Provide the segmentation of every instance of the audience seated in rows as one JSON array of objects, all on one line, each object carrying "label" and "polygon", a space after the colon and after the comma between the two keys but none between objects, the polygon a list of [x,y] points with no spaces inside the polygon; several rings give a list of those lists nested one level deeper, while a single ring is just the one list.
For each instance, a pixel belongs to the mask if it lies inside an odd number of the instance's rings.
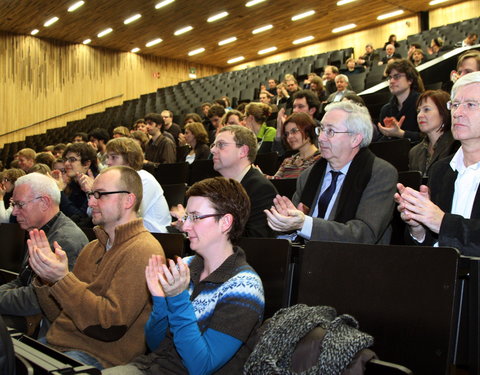
[{"label": "audience seated in rows", "polygon": [[30,266],[38,276],[33,283],[41,308],[51,325],[46,335],[47,344],[84,363],[100,368],[126,363],[146,351],[143,330],[151,310],[151,304],[143,275],[149,258],[153,255],[160,255],[164,260],[164,254],[159,242],[143,227],[143,220],[137,217],[142,198],[142,184],[138,173],[129,167],[119,166],[104,169],[96,178],[88,195],[94,224],[99,225],[94,229],[98,240],[92,241],[81,250],[72,272],[67,267],[68,256],[62,249],[62,241],[55,242],[52,249],[43,230],[33,229],[28,242]]},{"label": "audience seated in rows", "polygon": [[478,34],[474,32],[469,32],[471,33],[468,33],[466,38],[463,40],[455,44],[455,47],[469,47],[474,45],[477,44],[478,40]]},{"label": "audience seated in rows", "polygon": [[375,156],[368,148],[372,135],[372,122],[367,109],[349,101],[331,103],[327,108],[318,131],[318,137],[322,158],[300,175],[297,182],[297,188],[292,201],[286,197],[277,196],[274,201],[275,206],[266,211],[268,223],[273,230],[298,236],[307,240],[352,242],[356,243],[389,244],[391,232],[390,224],[394,203],[390,196],[394,192],[398,176],[395,168],[387,162]]},{"label": "audience seated in rows", "polygon": [[435,162],[452,154],[458,149],[459,143],[453,139],[451,131],[451,122],[450,113],[447,108],[447,104],[450,99],[450,95],[444,91],[440,90],[428,90],[421,94],[417,101],[417,118],[419,126],[421,132],[426,135],[421,143],[414,146],[409,153],[409,170],[419,170],[424,177],[428,177],[430,168]]},{"label": "audience seated in rows", "polygon": [[397,41],[397,37],[395,34],[391,34],[388,39],[388,41],[384,43],[383,50],[387,51],[386,50],[388,46],[388,45],[392,45],[396,48],[400,47],[399,43]]},{"label": "audience seated in rows", "polygon": [[402,219],[407,223],[409,235],[407,239],[418,245],[430,246],[435,245],[457,248],[463,255],[480,257],[479,237],[478,232],[479,225],[478,182],[480,180],[478,164],[480,160],[479,143],[480,139],[480,72],[474,72],[461,77],[453,86],[449,108],[451,112],[452,132],[454,139],[460,141],[461,146],[453,156],[438,161],[430,170],[428,186],[422,185],[418,191],[398,183],[398,192],[395,197]]},{"label": "audience seated in rows", "polygon": [[[264,306],[264,294],[261,280],[254,270],[248,265],[243,250],[235,245],[243,233],[250,206],[249,198],[240,183],[232,179],[219,177],[198,182],[187,191],[188,202],[183,222],[183,228],[189,235],[191,248],[197,255],[164,264],[159,256],[152,256],[145,274],[154,305],[152,312],[145,328],[146,340],[151,353],[137,357],[129,365],[104,370],[104,374],[205,373],[214,373],[220,369],[222,373],[240,374],[251,349],[246,344],[251,343],[255,330],[261,324]],[[143,272],[134,275],[143,281]]]},{"label": "audience seated in rows", "polygon": [[[12,215],[16,216],[19,226],[26,231],[41,230],[46,236],[44,240],[53,247],[57,242],[62,244],[65,256],[65,268],[72,269],[80,250],[88,243],[88,239],[80,228],[60,211],[60,192],[56,183],[51,177],[36,173],[32,173],[18,178],[15,184],[12,200]],[[0,286],[0,312],[8,326],[25,333],[33,334],[38,324],[42,311],[32,284],[35,274],[29,266],[29,256],[27,252],[22,263],[18,278]]]}]

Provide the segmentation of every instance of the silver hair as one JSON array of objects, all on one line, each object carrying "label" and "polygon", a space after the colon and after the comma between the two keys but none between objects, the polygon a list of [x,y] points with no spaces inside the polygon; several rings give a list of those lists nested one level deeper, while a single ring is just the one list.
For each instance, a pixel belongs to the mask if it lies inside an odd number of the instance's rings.
[{"label": "silver hair", "polygon": [[478,72],[473,72],[465,75],[459,78],[455,83],[452,88],[451,93],[451,95],[452,101],[455,97],[456,93],[459,88],[470,84],[480,83],[480,71],[476,71]]},{"label": "silver hair", "polygon": [[31,189],[34,195],[37,196],[45,195],[49,196],[56,205],[60,205],[61,194],[56,182],[52,177],[42,174],[36,172],[28,174],[17,179],[15,183],[15,188],[22,185],[28,185]]},{"label": "silver hair", "polygon": [[363,138],[360,144],[360,148],[367,147],[371,142],[373,134],[373,126],[372,120],[367,108],[350,101],[342,101],[338,102],[334,102],[326,106],[325,110],[328,112],[332,110],[341,110],[347,113],[347,117],[345,121],[345,125],[348,131],[357,134],[361,134]]},{"label": "silver hair", "polygon": [[349,79],[347,75],[342,74],[338,74],[335,78],[335,82],[337,82],[337,80],[342,79],[344,79],[348,84],[349,80]]}]

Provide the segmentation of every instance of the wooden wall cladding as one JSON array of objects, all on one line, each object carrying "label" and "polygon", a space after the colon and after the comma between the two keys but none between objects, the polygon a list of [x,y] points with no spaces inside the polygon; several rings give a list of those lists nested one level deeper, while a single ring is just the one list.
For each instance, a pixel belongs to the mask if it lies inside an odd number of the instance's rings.
[{"label": "wooden wall cladding", "polygon": [[[0,148],[5,143],[21,140],[26,136],[44,132],[48,129],[65,125],[67,121],[84,118],[88,113],[100,112],[106,108],[157,90],[157,88],[169,86],[189,79],[188,75],[190,67],[196,67],[197,78],[220,73],[220,69],[216,67],[171,60],[156,56],[145,56],[86,46],[82,44],[71,44],[54,40],[46,40],[32,37],[0,32],[0,132]],[[15,130],[35,123],[39,124],[26,130],[15,132]],[[48,119],[70,111],[74,112],[49,121]],[[75,110],[98,102],[102,102],[82,110]]]}]

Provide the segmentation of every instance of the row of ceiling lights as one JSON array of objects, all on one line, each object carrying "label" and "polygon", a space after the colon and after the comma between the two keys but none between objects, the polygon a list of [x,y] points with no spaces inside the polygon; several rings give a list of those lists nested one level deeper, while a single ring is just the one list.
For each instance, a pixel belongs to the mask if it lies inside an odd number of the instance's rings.
[{"label": "row of ceiling lights", "polygon": [[[383,20],[389,18],[398,16],[404,13],[403,9],[377,16],[377,20]],[[214,22],[228,16],[229,12],[223,11],[208,18],[206,22]],[[357,25],[353,23],[332,29],[332,33],[336,33],[341,32],[355,28]],[[314,9],[294,16],[290,20],[295,21],[311,16],[315,14]],[[272,29],[273,25],[269,24],[256,29],[252,30],[252,34],[257,34]],[[292,44],[296,45],[310,41],[315,38],[310,35],[293,41]],[[278,47],[272,46],[258,51],[259,56],[276,51]],[[186,26],[174,32],[175,36],[181,35],[192,30],[193,26]],[[125,25],[132,23],[141,18],[141,14],[136,14],[124,20]],[[68,9],[69,12],[73,12],[82,6],[85,2],[81,0],[73,4]],[[238,39],[234,36],[218,42],[219,47],[220,46],[234,42]],[[151,47],[162,42],[162,38],[157,38],[146,43],[145,47]],[[205,48],[202,47],[188,52],[189,57],[205,52]],[[159,9],[175,1],[176,0],[164,0],[154,6]],[[58,21],[59,17],[52,17],[44,23],[44,27],[48,27]],[[244,60],[244,56],[238,56],[227,61],[228,65]],[[112,32],[113,28],[107,28],[96,35],[100,38]],[[267,0],[251,0],[244,5],[250,7]],[[337,3],[338,7],[358,0],[339,0]],[[433,5],[445,2],[450,0],[433,0],[428,4]],[[92,39],[85,39],[82,44],[87,44],[91,43]],[[140,48],[136,47],[130,51],[135,53],[140,51]],[[36,35],[40,30],[34,29],[30,35]]]}]

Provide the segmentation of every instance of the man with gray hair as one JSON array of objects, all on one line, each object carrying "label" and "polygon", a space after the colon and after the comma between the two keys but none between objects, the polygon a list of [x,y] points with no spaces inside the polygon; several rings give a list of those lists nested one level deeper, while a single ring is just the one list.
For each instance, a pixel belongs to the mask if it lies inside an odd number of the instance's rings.
[{"label": "man with gray hair", "polygon": [[458,248],[463,255],[480,257],[480,194],[478,189],[480,176],[480,72],[473,72],[460,77],[453,86],[451,96],[452,100],[448,103],[448,107],[451,111],[453,138],[461,142],[461,146],[453,156],[440,160],[432,166],[428,186],[422,185],[418,191],[398,183],[398,192],[395,197],[402,218],[408,226],[410,236],[415,244],[430,246],[434,245]]},{"label": "man with gray hair", "polygon": [[[79,252],[89,241],[82,230],[69,218],[59,211],[60,197],[60,191],[54,179],[48,176],[37,173],[31,173],[17,179],[11,201],[12,212],[21,228],[27,231],[34,229],[42,229],[46,233],[49,243],[53,246],[54,242],[62,243],[64,249],[68,255],[70,269],[72,269]],[[31,283],[35,275],[28,264],[28,251],[21,267],[19,275],[15,280],[0,286],[0,311],[7,325],[23,332],[32,334],[40,319],[41,310],[33,287]]]},{"label": "man with gray hair", "polygon": [[297,182],[297,189],[292,201],[285,197],[277,196],[274,201],[274,207],[266,211],[269,226],[275,231],[290,232],[307,240],[311,240],[379,244],[389,244],[391,229],[389,225],[392,218],[394,203],[390,196],[394,192],[398,176],[396,169],[386,161],[375,156],[367,147],[371,141],[373,131],[371,118],[366,108],[348,101],[329,104],[320,126],[316,130],[322,158],[300,175]]},{"label": "man with gray hair", "polygon": [[348,89],[349,81],[349,77],[343,74],[340,74],[335,77],[335,83],[337,90],[337,91],[331,94],[327,99],[327,103],[336,102],[338,102],[342,100],[345,95],[351,93],[356,93],[353,91]]}]

